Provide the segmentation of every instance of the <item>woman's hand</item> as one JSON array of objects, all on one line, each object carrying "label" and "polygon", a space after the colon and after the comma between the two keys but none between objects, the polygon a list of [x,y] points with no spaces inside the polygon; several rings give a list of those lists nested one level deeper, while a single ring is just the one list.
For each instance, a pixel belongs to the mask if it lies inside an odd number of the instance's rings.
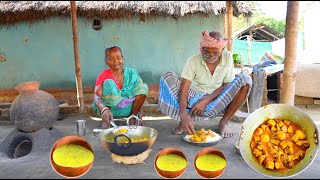
[{"label": "woman's hand", "polygon": [[129,125],[131,125],[138,126],[138,122],[140,127],[141,126],[145,125],[144,124],[142,120],[142,114],[141,116],[139,111],[138,119],[137,119],[133,117],[132,116],[129,120]]},{"label": "woman's hand", "polygon": [[102,119],[102,128],[110,128],[111,126],[110,121],[113,120],[113,116],[112,112],[108,109],[107,109],[103,111],[101,115]]}]

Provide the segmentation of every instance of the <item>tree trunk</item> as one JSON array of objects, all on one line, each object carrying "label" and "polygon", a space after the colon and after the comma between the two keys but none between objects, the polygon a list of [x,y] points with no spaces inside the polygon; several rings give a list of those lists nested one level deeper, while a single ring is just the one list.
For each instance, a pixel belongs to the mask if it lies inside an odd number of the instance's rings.
[{"label": "tree trunk", "polygon": [[284,65],[283,82],[283,92],[280,101],[280,103],[285,104],[294,105],[295,88],[296,74],[297,65],[296,62],[297,47],[298,25],[298,24],[299,1],[287,1],[287,13],[286,18],[285,41],[285,61]]},{"label": "tree trunk", "polygon": [[71,12],[72,24],[73,38],[74,50],[75,66],[76,78],[77,94],[79,110],[81,112],[85,111],[84,110],[84,106],[83,91],[82,84],[81,71],[81,67],[79,55],[78,33],[77,26],[77,19],[76,10],[77,12],[76,2],[74,1],[70,1],[71,5]]},{"label": "tree trunk", "polygon": [[233,10],[232,1],[226,1],[227,14],[228,30],[228,36],[229,40],[228,47],[228,52],[229,50],[232,54],[233,44],[233,29],[232,24]]}]

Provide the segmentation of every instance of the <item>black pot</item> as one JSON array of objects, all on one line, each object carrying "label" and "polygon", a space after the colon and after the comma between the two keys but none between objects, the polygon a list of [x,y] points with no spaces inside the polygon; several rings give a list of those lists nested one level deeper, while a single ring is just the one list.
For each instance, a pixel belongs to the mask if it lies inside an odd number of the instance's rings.
[{"label": "black pot", "polygon": [[[132,156],[137,155],[143,152],[152,147],[152,146],[156,139],[158,133],[155,129],[148,127],[142,126],[129,125],[125,126],[118,126],[104,130],[99,133],[99,137],[102,144],[106,149],[108,151],[114,154],[125,156]],[[115,134],[115,131],[121,129],[124,128],[128,129],[128,132],[124,134]],[[146,139],[148,140],[137,142],[131,142],[131,138],[137,139],[138,138],[142,138],[144,137],[148,138]],[[129,140],[129,143],[120,143],[118,142],[122,140]],[[127,123],[129,122],[128,120]]]}]

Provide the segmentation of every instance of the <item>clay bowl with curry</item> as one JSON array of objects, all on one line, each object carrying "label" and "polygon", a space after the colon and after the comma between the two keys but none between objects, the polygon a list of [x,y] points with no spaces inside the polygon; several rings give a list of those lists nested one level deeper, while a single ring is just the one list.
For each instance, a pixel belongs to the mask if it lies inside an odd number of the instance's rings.
[{"label": "clay bowl with curry", "polygon": [[156,171],[161,177],[166,178],[178,178],[182,176],[182,175],[185,171],[188,163],[187,159],[185,155],[182,151],[177,148],[173,147],[168,147],[159,151],[154,160],[154,167]]},{"label": "clay bowl with curry", "polygon": [[77,136],[65,136],[55,142],[50,151],[50,162],[53,169],[60,175],[65,178],[78,178],[86,174],[91,168],[93,164],[94,159],[94,155],[93,150],[91,145],[88,141],[81,137]]},{"label": "clay bowl with curry", "polygon": [[195,172],[196,170],[197,174],[203,178],[208,178],[212,179],[220,177],[224,172],[227,165],[227,161],[225,156],[223,152],[220,150],[216,148],[211,147],[207,147],[205,148],[204,148],[199,151],[194,159],[194,163],[193,161]]}]

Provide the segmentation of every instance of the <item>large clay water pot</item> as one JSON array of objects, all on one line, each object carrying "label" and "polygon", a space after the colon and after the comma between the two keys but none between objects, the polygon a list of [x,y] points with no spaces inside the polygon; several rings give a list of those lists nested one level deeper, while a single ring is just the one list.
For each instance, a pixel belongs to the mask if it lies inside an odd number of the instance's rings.
[{"label": "large clay water pot", "polygon": [[17,129],[26,132],[33,132],[38,130],[44,128],[50,129],[56,121],[58,117],[59,113],[59,109],[58,102],[52,95],[44,91],[39,90],[40,82],[34,81],[26,82],[16,85],[15,89],[19,91],[20,94],[16,97],[11,106],[10,111],[10,117]]}]

